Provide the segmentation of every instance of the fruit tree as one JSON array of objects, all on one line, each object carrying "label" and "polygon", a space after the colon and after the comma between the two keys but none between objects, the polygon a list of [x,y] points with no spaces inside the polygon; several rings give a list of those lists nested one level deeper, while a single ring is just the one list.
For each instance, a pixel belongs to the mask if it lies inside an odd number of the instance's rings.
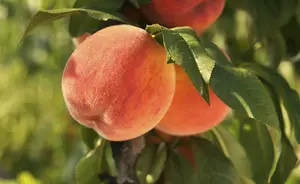
[{"label": "fruit tree", "polygon": [[[300,115],[299,84],[290,82],[289,77],[299,81],[299,53],[300,43],[297,34],[300,29],[300,11],[296,9],[300,4],[297,0],[151,0],[76,0],[73,7],[62,9],[40,10],[34,15],[25,32],[24,36],[41,24],[68,16],[68,32],[74,44],[73,51],[65,64],[62,74],[61,86],[64,103],[70,117],[78,123],[82,141],[86,146],[86,155],[77,163],[75,175],[77,184],[123,184],[127,183],[146,184],[154,183],[162,184],[282,184],[289,181],[297,171],[300,154]],[[286,65],[293,66],[294,72],[288,72],[282,69]]]}]

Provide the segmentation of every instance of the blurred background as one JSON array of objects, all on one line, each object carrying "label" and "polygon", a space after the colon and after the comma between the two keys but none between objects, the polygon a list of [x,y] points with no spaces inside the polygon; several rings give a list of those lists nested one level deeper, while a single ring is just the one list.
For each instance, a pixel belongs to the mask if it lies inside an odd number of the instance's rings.
[{"label": "blurred background", "polygon": [[[30,184],[53,183],[57,184],[74,183],[74,170],[77,162],[84,154],[83,145],[78,134],[78,126],[68,114],[62,97],[60,84],[63,68],[74,47],[67,30],[68,19],[59,20],[40,27],[26,37],[18,47],[18,43],[30,19],[38,9],[48,9],[72,7],[74,0],[0,0],[0,184]],[[248,35],[251,33],[249,16],[242,11],[238,11],[233,14],[230,8],[224,11],[230,16],[223,16],[211,30],[212,38],[220,47],[226,47],[223,37],[229,32],[234,34],[237,45],[232,44],[228,52],[233,60],[244,47],[243,41],[250,43]],[[293,88],[300,92],[299,71],[300,71],[299,58],[295,58],[294,63],[288,59],[297,54],[300,44],[299,37],[295,37],[300,29],[298,24],[297,28],[292,27],[295,20],[291,19],[281,30],[285,41],[290,48],[287,48],[287,61],[281,61],[278,68]],[[270,52],[263,44],[258,44],[256,57],[261,61],[267,61],[265,53]],[[294,184],[300,183],[300,168],[295,170],[287,183]],[[236,31],[232,30],[230,23],[233,19],[238,26]],[[277,53],[276,47],[272,52]]]},{"label": "blurred background", "polygon": [[[67,19],[59,20],[53,23],[48,23],[38,28],[34,33],[27,36],[18,48],[17,45],[29,21],[34,13],[39,9],[43,8],[48,9],[72,7],[73,0],[56,1],[58,0],[0,0],[0,119],[0,178],[3,178],[0,183],[23,183],[21,184],[50,183],[56,184],[65,183],[73,183],[74,171],[77,162],[83,154],[83,149],[82,144],[78,135],[77,125],[68,114],[64,104],[61,92],[61,77],[64,65],[73,49],[72,42],[67,30]],[[5,182],[4,178],[10,179]]]}]

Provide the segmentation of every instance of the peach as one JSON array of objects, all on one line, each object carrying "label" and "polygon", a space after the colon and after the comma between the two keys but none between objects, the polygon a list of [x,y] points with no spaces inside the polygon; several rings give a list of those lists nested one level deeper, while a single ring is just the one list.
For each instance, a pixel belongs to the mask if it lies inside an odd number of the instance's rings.
[{"label": "peach", "polygon": [[79,36],[72,39],[74,46],[76,47],[83,42],[86,38],[90,36],[91,34],[87,32],[85,32],[85,33]]},{"label": "peach", "polygon": [[141,5],[141,9],[145,17],[153,23],[158,23],[168,27],[186,26],[190,26],[195,30],[198,35],[202,34],[210,25],[212,25],[221,14],[225,5],[225,0],[152,0],[150,4]]},{"label": "peach", "polygon": [[219,99],[216,95],[211,88],[209,88],[210,100],[210,105],[206,102],[193,85],[190,79],[181,66],[175,64],[176,76],[176,88],[173,100],[171,106],[166,114],[159,124],[155,128],[167,134],[178,136],[187,136],[196,134],[201,133],[207,131],[211,129],[220,123],[226,116],[231,109]]},{"label": "peach", "polygon": [[115,25],[103,29],[90,36],[76,48],[68,60],[63,73],[62,80],[62,90],[64,99],[71,116],[80,123],[87,127],[93,128],[100,135],[108,140],[115,141],[129,140],[142,135],[155,127],[163,117],[170,106],[175,90],[175,72],[174,65],[170,64],[166,64],[166,52],[163,47],[156,42],[145,30],[129,25]]}]

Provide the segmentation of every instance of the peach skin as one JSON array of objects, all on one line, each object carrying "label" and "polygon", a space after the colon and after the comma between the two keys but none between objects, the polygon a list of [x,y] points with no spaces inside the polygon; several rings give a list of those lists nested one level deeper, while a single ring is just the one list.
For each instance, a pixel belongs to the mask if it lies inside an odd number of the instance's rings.
[{"label": "peach skin", "polygon": [[214,23],[221,14],[225,5],[225,0],[152,0],[152,2],[148,4],[141,5],[141,9],[145,17],[152,23],[158,23],[168,27],[189,26],[195,30],[198,35],[202,34],[208,27]]},{"label": "peach skin", "polygon": [[62,80],[62,90],[64,99],[68,109],[73,118],[83,125],[94,129],[98,134],[107,139],[113,141],[120,141],[132,139],[142,135],[156,126],[163,117],[169,108],[175,91],[175,70],[173,64],[166,64],[166,52],[145,30],[129,25],[115,25],[103,29],[90,36],[76,48],[68,60],[63,73]]},{"label": "peach skin", "polygon": [[217,125],[226,117],[230,110],[230,108],[220,100],[212,90],[213,89],[209,88],[210,100],[210,105],[208,105],[201,95],[197,91],[190,79],[181,66],[175,64],[176,76],[176,88],[173,100],[171,106],[166,114],[159,124],[156,127],[158,130],[167,134],[178,136],[187,136],[196,134],[201,133],[207,131],[211,129]]}]

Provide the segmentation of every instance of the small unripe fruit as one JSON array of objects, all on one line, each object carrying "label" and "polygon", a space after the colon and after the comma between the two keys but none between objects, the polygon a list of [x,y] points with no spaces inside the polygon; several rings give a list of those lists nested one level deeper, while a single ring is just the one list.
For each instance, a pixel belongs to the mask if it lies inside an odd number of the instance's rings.
[{"label": "small unripe fruit", "polygon": [[175,90],[175,72],[174,65],[170,64],[166,64],[166,52],[145,30],[129,25],[117,25],[102,29],[89,37],[77,47],[69,59],[65,67],[62,79],[62,88],[63,96],[69,111],[73,118],[85,126],[92,128],[107,140],[118,141],[133,139],[147,132],[156,126],[165,114],[170,106]]},{"label": "small unripe fruit", "polygon": [[231,109],[219,99],[216,95],[211,88],[209,88],[210,100],[210,105],[206,102],[193,85],[190,79],[181,66],[175,64],[176,76],[176,88],[173,100],[171,105],[168,111],[164,117],[161,121],[156,127],[158,130],[167,134],[178,136],[187,136],[196,134],[201,133],[207,131],[211,129],[220,123],[226,116]]}]

